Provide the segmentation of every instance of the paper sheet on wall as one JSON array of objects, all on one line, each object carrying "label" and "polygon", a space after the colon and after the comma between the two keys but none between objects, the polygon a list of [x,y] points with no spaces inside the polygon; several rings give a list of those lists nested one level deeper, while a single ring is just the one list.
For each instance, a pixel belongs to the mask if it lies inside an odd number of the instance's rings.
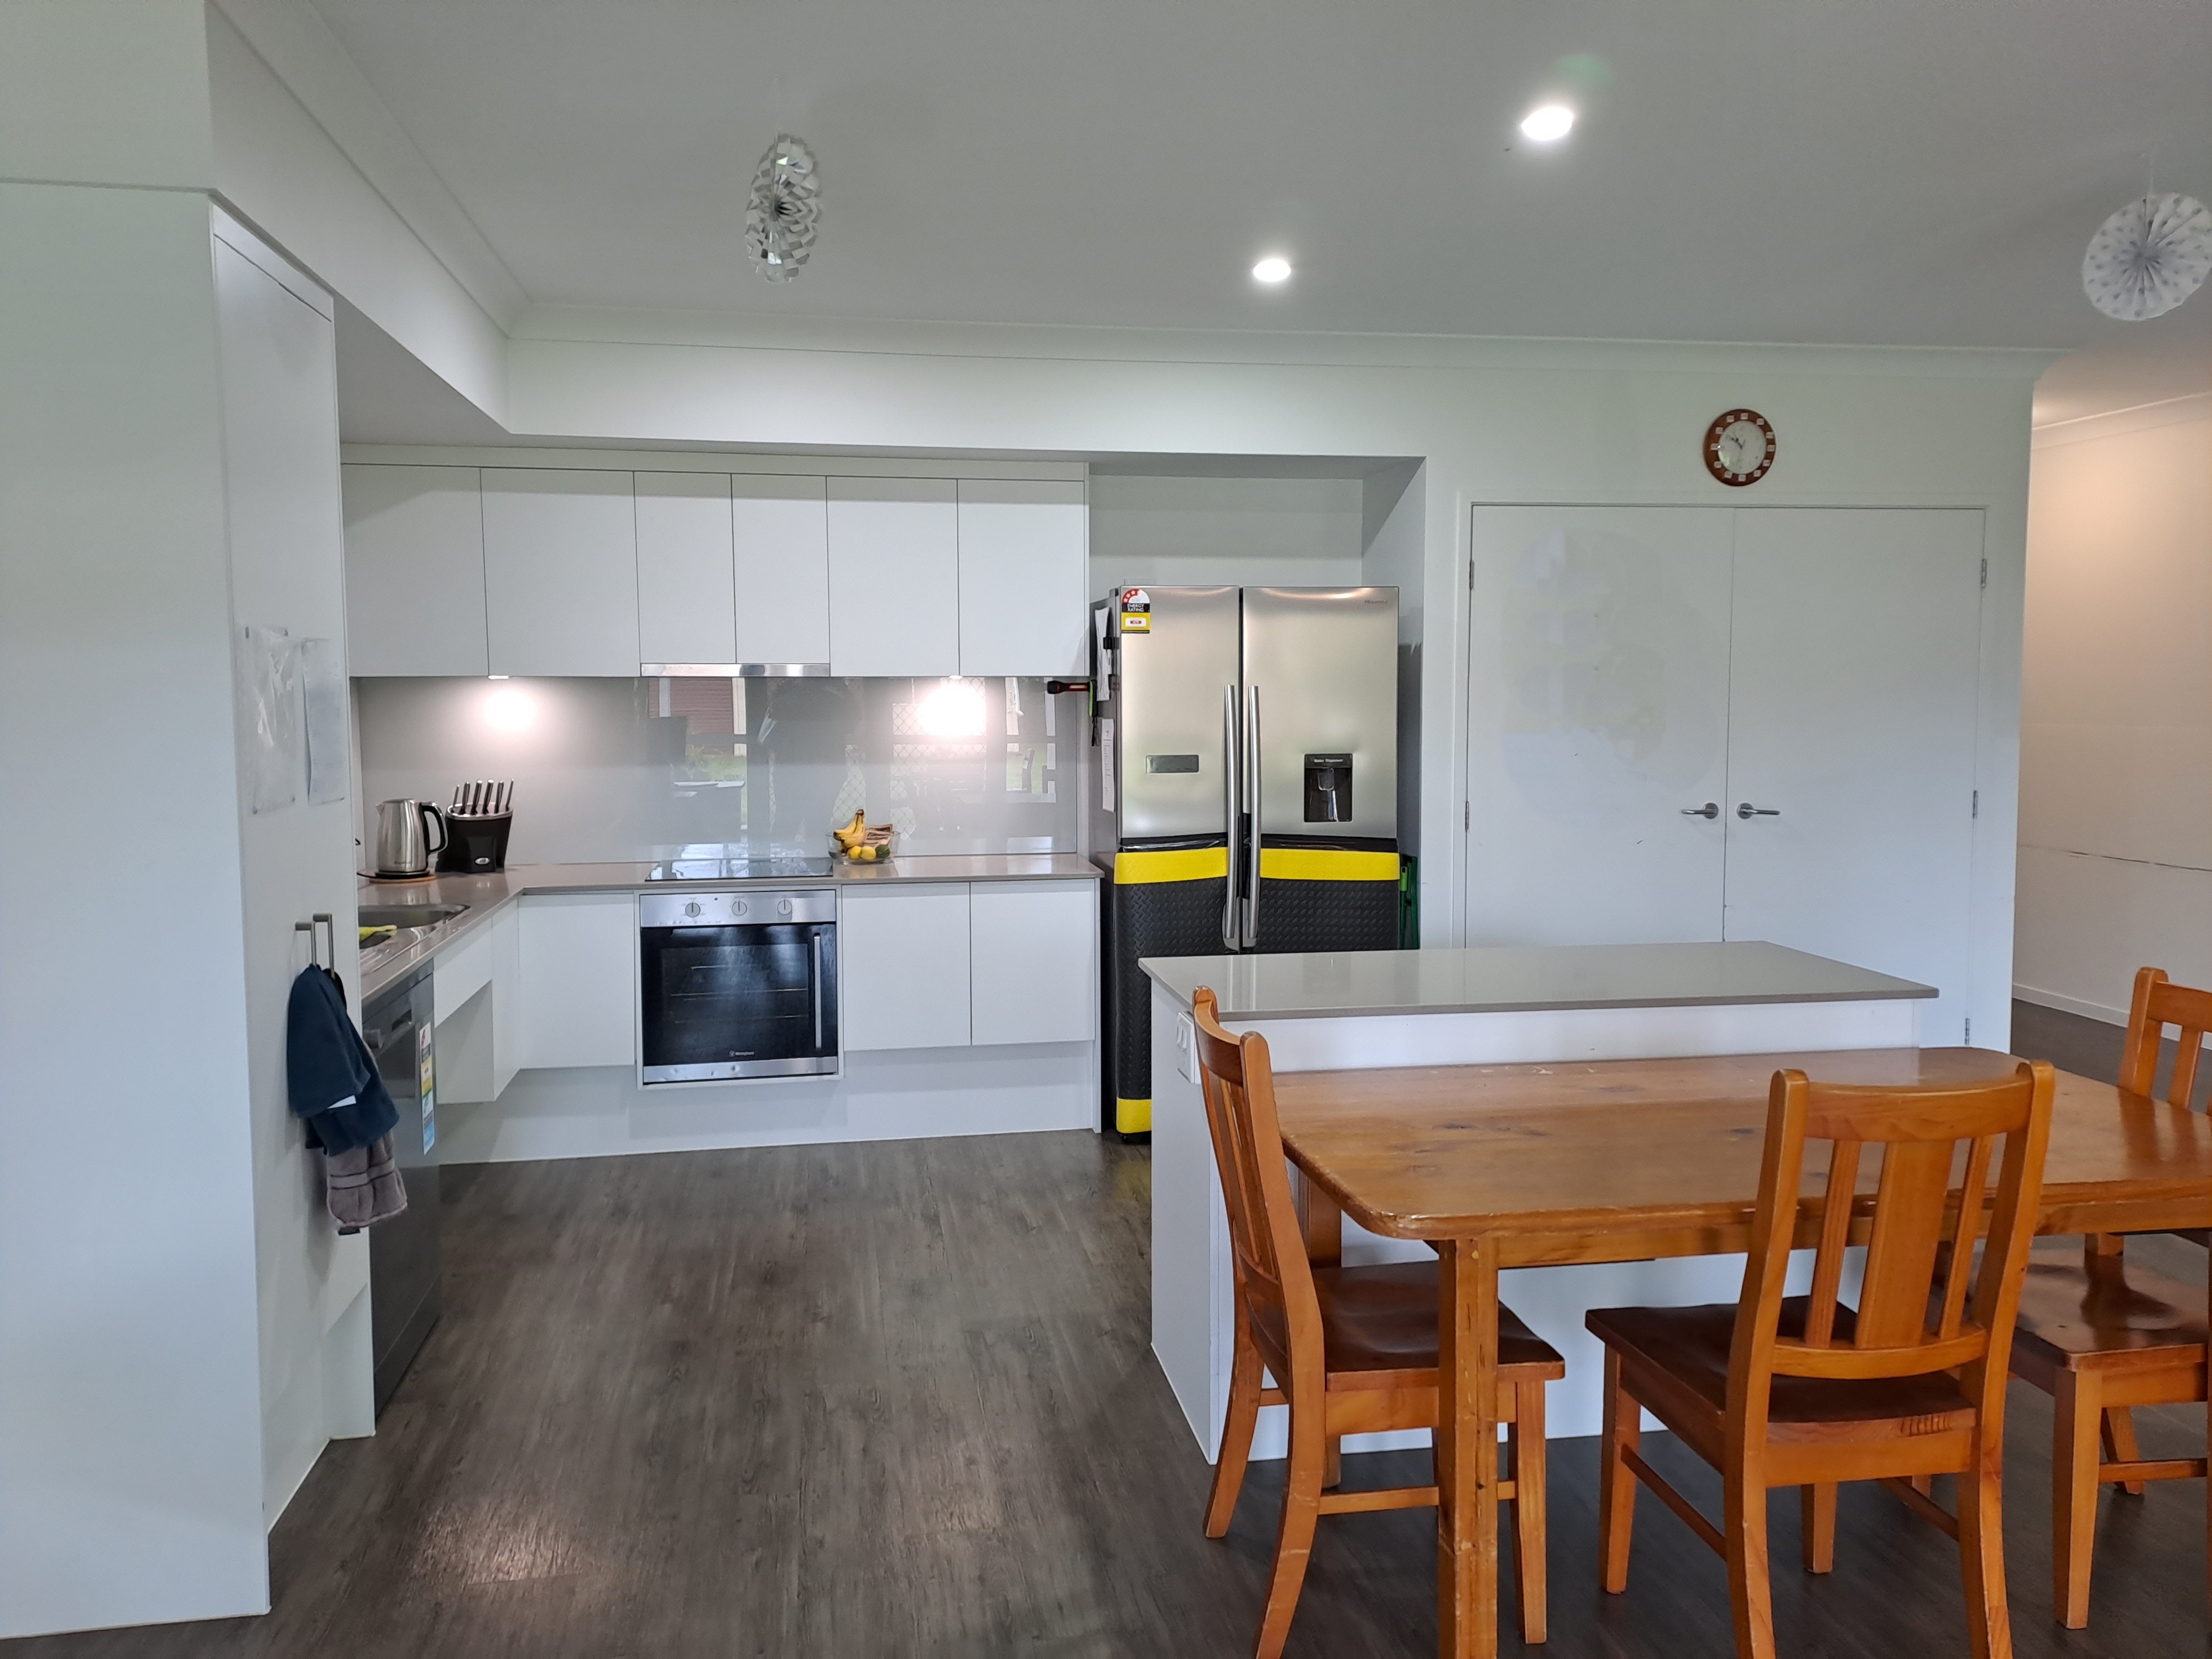
[{"label": "paper sheet on wall", "polygon": [[239,678],[244,764],[252,812],[257,814],[287,808],[298,801],[305,765],[298,645],[283,629],[249,624],[243,629],[240,648],[243,659]]},{"label": "paper sheet on wall", "polygon": [[348,732],[348,690],[341,653],[336,641],[310,637],[299,641],[300,675],[304,708],[307,800],[313,805],[343,801],[349,794],[350,753]]}]

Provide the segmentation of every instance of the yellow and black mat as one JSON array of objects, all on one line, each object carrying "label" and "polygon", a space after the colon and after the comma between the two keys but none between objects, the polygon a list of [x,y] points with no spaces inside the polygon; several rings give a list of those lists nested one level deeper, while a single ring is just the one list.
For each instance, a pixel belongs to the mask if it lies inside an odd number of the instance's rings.
[{"label": "yellow and black mat", "polygon": [[[1137,964],[1146,957],[1221,954],[1227,849],[1217,847],[1123,852],[1116,855],[1107,903],[1109,1126],[1126,1137],[1149,1133],[1152,1117],[1151,985]],[[1267,847],[1261,852],[1260,952],[1397,948],[1399,942],[1399,856],[1394,852],[1298,847]]]}]

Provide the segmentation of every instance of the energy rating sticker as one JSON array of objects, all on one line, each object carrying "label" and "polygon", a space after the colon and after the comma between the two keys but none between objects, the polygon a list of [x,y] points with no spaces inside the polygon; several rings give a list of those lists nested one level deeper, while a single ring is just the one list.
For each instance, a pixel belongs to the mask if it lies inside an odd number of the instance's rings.
[{"label": "energy rating sticker", "polygon": [[1150,633],[1150,595],[1141,586],[1123,589],[1119,599],[1120,632],[1125,635],[1134,633]]}]

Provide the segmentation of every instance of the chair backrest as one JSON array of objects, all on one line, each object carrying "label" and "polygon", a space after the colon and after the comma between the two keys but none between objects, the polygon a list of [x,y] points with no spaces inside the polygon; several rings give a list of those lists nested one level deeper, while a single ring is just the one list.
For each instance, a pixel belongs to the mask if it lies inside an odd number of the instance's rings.
[{"label": "chair backrest", "polygon": [[2178,1057],[2166,1097],[2170,1103],[2187,1107],[2193,1091],[2203,1037],[2212,1026],[2212,993],[2172,984],[2163,969],[2144,966],[2136,977],[2118,1085],[2129,1091],[2148,1096],[2154,1093],[2165,1027],[2179,1027]]},{"label": "chair backrest", "polygon": [[[1754,1232],[1732,1349],[1729,1406],[1764,1425],[1771,1376],[1865,1379],[1960,1370],[1967,1393],[1999,1422],[2012,1331],[2038,1210],[2056,1079],[2052,1067],[2023,1061],[2009,1077],[1970,1086],[1889,1087],[1818,1085],[1794,1068],[1773,1075]],[[1809,1312],[1802,1339],[1778,1335],[1785,1272],[1798,1229],[1808,1139],[1830,1142]],[[1855,1209],[1863,1152],[1879,1146],[1880,1175],[1871,1206],[1863,1289],[1847,1341],[1837,1338],[1839,1289]],[[1978,1275],[1968,1272],[1985,1213],[1990,1225]],[[1932,1309],[1937,1272],[1948,1264],[1941,1304]],[[2000,1137],[2003,1156],[1990,1181]]]},{"label": "chair backrest", "polygon": [[[1318,1303],[1285,1163],[1266,1039],[1256,1032],[1232,1036],[1219,1024],[1217,998],[1212,989],[1201,987],[1193,994],[1194,1036],[1206,1114],[1229,1220],[1235,1291],[1246,1312],[1272,1313],[1281,1324],[1293,1370],[1313,1372],[1297,1379],[1297,1385],[1319,1384],[1322,1348]],[[1278,1376],[1285,1387],[1293,1386],[1292,1377]]]}]

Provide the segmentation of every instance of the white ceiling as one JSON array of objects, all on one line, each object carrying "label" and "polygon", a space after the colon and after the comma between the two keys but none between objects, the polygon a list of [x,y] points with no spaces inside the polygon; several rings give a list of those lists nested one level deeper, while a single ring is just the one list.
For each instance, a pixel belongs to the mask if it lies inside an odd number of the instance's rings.
[{"label": "white ceiling", "polygon": [[[2154,147],[2160,186],[2212,195],[2212,0],[1902,0],[1838,6],[1833,0],[822,0],[782,7],[714,0],[319,0],[315,5],[533,302],[807,316],[1224,328],[2092,349],[2065,399],[2140,401],[2212,385],[2212,292],[2157,324],[2128,326],[2099,319],[2079,292],[2080,251],[2102,217],[2140,190]],[[813,260],[787,288],[758,281],[741,253],[744,193],[758,154],[781,127],[811,141],[822,161],[823,228]],[[1513,132],[1519,114],[1550,95],[1577,103],[1583,122],[1564,146],[1537,151]],[[1259,289],[1248,267],[1274,250],[1298,264],[1284,289]]]}]

